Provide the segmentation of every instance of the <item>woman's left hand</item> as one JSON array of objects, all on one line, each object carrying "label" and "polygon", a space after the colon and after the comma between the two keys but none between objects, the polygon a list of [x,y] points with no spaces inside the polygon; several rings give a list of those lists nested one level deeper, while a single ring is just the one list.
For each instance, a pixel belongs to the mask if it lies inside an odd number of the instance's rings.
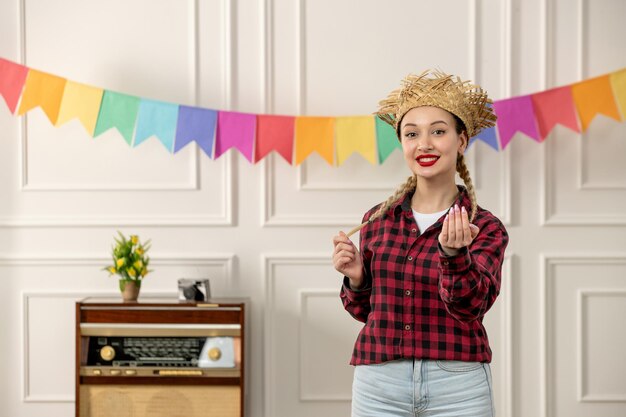
[{"label": "woman's left hand", "polygon": [[442,230],[438,238],[440,244],[445,253],[449,256],[453,256],[459,253],[462,248],[470,245],[474,238],[478,235],[479,229],[476,225],[470,223],[467,211],[464,206],[459,209],[458,205],[454,205],[450,210],[443,222]]}]

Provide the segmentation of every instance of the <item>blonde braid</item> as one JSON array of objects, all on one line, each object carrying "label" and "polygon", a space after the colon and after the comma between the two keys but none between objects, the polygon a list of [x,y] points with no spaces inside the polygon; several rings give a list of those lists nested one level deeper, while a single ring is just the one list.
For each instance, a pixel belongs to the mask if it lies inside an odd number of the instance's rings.
[{"label": "blonde braid", "polygon": [[392,205],[400,199],[408,192],[415,190],[417,183],[417,179],[415,175],[412,175],[383,203],[381,205],[377,211],[371,215],[367,221],[356,227],[350,231],[347,235],[348,237],[355,233],[361,229],[366,225],[372,222],[376,219],[383,216]]},{"label": "blonde braid", "polygon": [[465,163],[464,155],[460,153],[457,159],[456,169],[463,181],[467,189],[471,203],[470,222],[474,220],[476,214],[477,208],[477,201],[474,188],[473,183],[471,179],[469,171]]}]

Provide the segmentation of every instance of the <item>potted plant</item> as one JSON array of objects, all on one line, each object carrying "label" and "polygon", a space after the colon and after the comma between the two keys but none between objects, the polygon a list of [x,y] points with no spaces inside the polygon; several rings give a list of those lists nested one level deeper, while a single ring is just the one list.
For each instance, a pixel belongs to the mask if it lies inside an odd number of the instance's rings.
[{"label": "potted plant", "polygon": [[148,270],[150,259],[146,254],[151,245],[149,240],[142,244],[137,235],[131,235],[127,239],[122,233],[118,231],[119,238],[114,238],[115,243],[112,247],[112,256],[113,264],[104,268],[111,275],[119,275],[119,287],[124,301],[135,301],[137,300],[142,281],[151,270]]}]

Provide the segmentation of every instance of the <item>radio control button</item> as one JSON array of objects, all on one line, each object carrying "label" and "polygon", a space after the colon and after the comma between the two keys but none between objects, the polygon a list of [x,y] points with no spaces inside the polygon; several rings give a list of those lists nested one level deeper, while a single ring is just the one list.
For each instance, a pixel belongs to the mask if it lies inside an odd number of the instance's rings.
[{"label": "radio control button", "polygon": [[102,374],[102,371],[99,369],[94,369],[92,372],[93,375],[97,375],[98,376]]},{"label": "radio control button", "polygon": [[221,358],[222,354],[221,350],[217,347],[212,347],[208,352],[208,356],[210,360],[215,361],[219,360]]},{"label": "radio control button", "polygon": [[124,373],[126,375],[136,375],[136,370],[125,370]]},{"label": "radio control button", "polygon": [[115,369],[111,370],[110,371],[110,375],[112,375],[116,376],[121,375],[121,370]]},{"label": "radio control button", "polygon": [[103,360],[107,361],[111,361],[115,356],[115,349],[108,345],[103,347],[100,351],[100,355]]}]

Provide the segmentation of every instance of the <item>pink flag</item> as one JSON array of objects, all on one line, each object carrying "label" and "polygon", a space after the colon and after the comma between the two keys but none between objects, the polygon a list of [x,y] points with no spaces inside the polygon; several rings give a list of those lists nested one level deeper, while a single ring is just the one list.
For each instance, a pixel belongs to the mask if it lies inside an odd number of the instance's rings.
[{"label": "pink flag", "polygon": [[580,132],[571,90],[569,86],[552,89],[531,95],[537,122],[541,137],[543,141],[557,123],[567,127],[577,132]]},{"label": "pink flag", "polygon": [[255,162],[257,162],[267,155],[270,151],[276,151],[290,164],[292,164],[293,154],[294,132],[294,127],[295,117],[289,116],[257,115],[257,122],[256,144],[255,157]]},{"label": "pink flag", "polygon": [[501,149],[505,149],[516,132],[519,131],[525,134],[539,142],[541,142],[537,128],[533,108],[532,101],[530,96],[521,96],[508,99],[496,101],[494,103],[494,109],[498,118],[497,127],[501,143]]},{"label": "pink flag", "polygon": [[236,112],[219,111],[216,138],[214,158],[217,159],[230,148],[236,148],[252,163],[254,141],[256,124],[256,115]]},{"label": "pink flag", "polygon": [[25,83],[29,68],[19,64],[0,58],[0,95],[2,95],[11,112],[14,113]]}]

